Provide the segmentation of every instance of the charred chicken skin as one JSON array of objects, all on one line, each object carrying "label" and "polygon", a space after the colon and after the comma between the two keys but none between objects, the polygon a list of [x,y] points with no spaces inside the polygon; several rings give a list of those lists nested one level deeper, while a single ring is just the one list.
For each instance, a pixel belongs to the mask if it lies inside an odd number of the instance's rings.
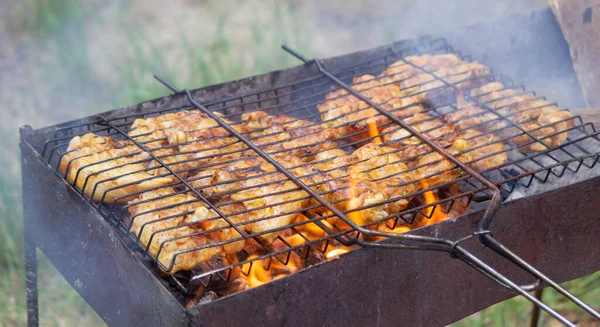
[{"label": "charred chicken skin", "polygon": [[[444,143],[450,144],[445,147],[445,151],[459,160],[477,171],[483,172],[494,168],[504,164],[507,160],[507,154],[505,153],[504,144],[500,141],[498,137],[492,134],[483,135],[476,131],[471,130],[458,133]],[[447,159],[441,154],[426,146],[429,153],[419,156],[415,163],[416,174],[421,177],[426,177],[425,181],[430,186],[437,185],[453,181],[466,173],[457,168],[456,165]]]},{"label": "charred chicken skin", "polygon": [[[444,54],[436,55],[425,54],[417,56],[410,56],[396,62],[391,65],[380,75],[389,81],[393,81],[404,89],[416,88],[420,92],[427,91],[443,85],[435,77],[442,79],[460,88],[465,88],[477,83],[477,77],[485,76],[491,73],[489,68],[484,65],[477,62],[465,62],[453,54]],[[417,93],[413,89],[410,94]]]},{"label": "charred chicken skin", "polygon": [[[273,155],[278,154],[300,157],[308,162],[314,153],[337,146],[338,135],[334,130],[325,128],[318,124],[309,121],[292,118],[284,115],[274,116],[261,111],[243,114],[241,123],[232,123],[226,120],[233,128],[242,133],[265,152]],[[246,145],[220,127],[208,126],[202,121],[200,127],[196,121],[184,126],[183,130],[177,132],[169,136],[169,144],[176,146],[179,152],[178,159],[187,161],[185,166],[188,170],[199,169],[221,162],[234,160],[249,155],[255,155],[253,150],[248,149]]]},{"label": "charred chicken skin", "polygon": [[[424,110],[421,103],[434,98],[443,93],[453,92],[452,88],[447,87],[443,82],[436,79],[440,77],[459,88],[466,88],[483,83],[477,77],[489,75],[489,69],[483,65],[476,62],[470,63],[462,61],[455,54],[433,55],[426,55],[408,57],[391,65],[377,77],[370,75],[364,75],[353,79],[352,87],[381,106],[400,118],[407,117]],[[366,103],[351,95],[342,88],[328,93],[325,97],[327,101],[317,106],[325,126],[335,128],[343,135],[349,135],[351,141],[356,142],[369,138],[368,127],[373,126],[381,127],[390,121]]]},{"label": "charred chicken skin", "polygon": [[[238,139],[232,136],[213,119],[207,115],[198,111],[193,111],[176,119],[169,119],[168,114],[152,118],[170,127],[154,130],[161,131],[152,135],[158,136],[162,146],[172,151],[172,155],[167,157],[166,161],[179,174],[184,177],[198,166],[209,164],[217,158],[223,160],[241,157],[239,152],[246,148]],[[239,132],[246,132],[245,126],[234,123],[225,118],[220,114],[214,113]],[[145,125],[154,125],[154,121],[146,122]]]},{"label": "charred chicken skin", "polygon": [[[115,141],[112,137],[96,135],[91,133],[81,136],[76,136],[70,141],[67,149],[60,162],[60,170],[66,175],[66,179],[96,202],[115,203],[122,204],[135,198],[143,191],[170,183],[175,181],[174,177],[145,151],[127,140],[123,141]],[[128,135],[167,165],[187,159],[186,155],[179,155],[176,148],[169,145],[170,139],[178,135],[186,128],[216,130],[217,123],[206,115],[197,111],[184,111],[150,118],[135,120]],[[170,166],[185,178],[186,172],[181,170],[188,166],[180,164]]]},{"label": "charred chicken skin", "polygon": [[448,86],[443,82],[438,79],[442,79],[460,89],[463,89],[482,84],[485,80],[486,76],[490,74],[489,68],[477,62],[465,62],[453,54],[444,54],[436,55],[424,54],[417,56],[410,56],[396,62],[389,66],[384,72],[379,75],[385,83],[394,83],[401,88],[402,96],[411,96],[420,102],[428,100],[432,101],[442,94],[454,93],[454,89]]},{"label": "charred chicken skin", "polygon": [[[97,201],[124,203],[138,196],[138,192],[173,182],[174,178],[147,152],[143,151],[131,142],[127,141],[116,142],[110,137],[88,134],[72,139],[60,164],[61,171],[66,174],[68,181],[73,182],[77,179],[75,186],[81,190],[85,186],[84,193]],[[207,115],[196,110],[192,110],[135,120],[128,135],[184,178],[190,173],[202,167],[234,159],[255,154],[236,138],[232,136],[215,121]],[[318,124],[285,116],[273,116],[260,111],[244,114],[240,123],[234,123],[221,117],[239,132],[244,133],[268,153],[299,157],[306,161],[311,160],[315,153],[337,146],[339,136],[335,130],[322,127]]]}]

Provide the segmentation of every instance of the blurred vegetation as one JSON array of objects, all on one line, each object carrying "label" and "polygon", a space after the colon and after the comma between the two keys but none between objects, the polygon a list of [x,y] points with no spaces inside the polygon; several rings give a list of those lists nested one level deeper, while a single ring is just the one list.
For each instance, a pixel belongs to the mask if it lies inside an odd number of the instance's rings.
[{"label": "blurred vegetation", "polygon": [[[455,327],[463,327],[471,326],[475,327],[494,326],[529,326],[531,316],[532,306],[531,302],[520,296],[497,304],[481,311],[454,324]],[[553,289],[548,288],[544,290],[542,299],[554,309],[575,323],[579,326],[598,326],[598,322],[594,320],[591,316]],[[596,309],[600,309],[600,273],[596,273],[579,279],[564,283],[562,286],[585,302]],[[561,326],[563,325],[549,316],[542,311],[540,318],[540,326]]]},{"label": "blurred vegetation", "polygon": [[[158,73],[180,87],[195,88],[287,67],[298,62],[278,49],[281,44],[286,43],[305,52],[309,50],[307,43],[302,41],[297,22],[293,22],[292,7],[286,2],[272,0],[267,3],[232,1],[226,9],[222,2],[206,1],[203,8],[215,19],[211,33],[178,30],[170,47],[160,45],[145,24],[131,20],[136,9],[132,3],[121,1],[106,3],[101,1],[79,2],[67,0],[23,0],[10,5],[13,27],[25,47],[36,56],[35,66],[28,76],[29,93],[20,95],[37,97],[34,108],[23,109],[37,111],[29,115],[21,112],[36,128],[72,118],[74,112],[82,116],[166,95],[170,91],[152,78],[152,73]],[[22,229],[22,208],[20,178],[18,174],[2,174],[0,178],[0,246],[0,268],[7,273],[0,274],[0,325],[24,325],[26,320]],[[40,252],[40,313],[42,325],[70,326],[75,325],[103,325],[102,321],[57,272]],[[126,48],[107,50],[114,57],[113,66],[105,69],[112,78],[103,78],[95,68],[98,56],[89,50],[98,37],[94,35],[103,24],[113,24],[114,35],[108,37],[127,41]],[[263,5],[262,20],[248,20],[241,28],[249,32],[250,37],[241,42],[235,42],[227,35],[231,18],[238,10],[246,10],[259,5]],[[0,129],[0,136],[7,136],[2,146],[6,163],[13,166],[18,159],[17,133]],[[179,57],[174,60],[164,56],[174,51]],[[101,13],[109,11],[109,18]]]},{"label": "blurred vegetation", "polygon": [[[31,123],[37,127],[70,119],[74,115],[83,116],[165,95],[170,92],[152,78],[152,73],[159,73],[179,87],[195,88],[274,70],[297,64],[296,60],[279,49],[280,44],[288,44],[310,56],[309,29],[294,15],[294,1],[230,1],[227,6],[221,1],[204,1],[192,9],[212,18],[205,29],[191,31],[177,26],[168,43],[162,41],[154,35],[159,28],[149,29],[153,21],[136,21],[136,2],[115,1],[21,0],[8,5],[11,29],[19,38],[19,47],[25,47],[32,56],[23,77],[29,88],[19,96],[32,101],[23,103],[12,116],[0,118],[13,124],[0,125],[1,149],[0,165],[17,168],[9,173],[0,175],[0,256],[0,314],[0,325],[12,326],[23,325],[26,321],[22,235],[22,210],[20,178],[18,172],[18,138],[14,128],[14,121]],[[40,253],[40,308],[41,324],[54,326],[103,325],[101,320]],[[515,298],[496,305],[460,322],[456,326],[498,326],[527,324],[531,306],[526,300]],[[567,284],[567,288],[596,306],[600,306],[600,275],[596,274]],[[571,308],[552,292],[546,292],[545,299],[562,310],[571,312]],[[105,41],[112,48],[99,50],[95,45]],[[245,21],[234,18],[245,12],[252,12]],[[106,35],[97,35],[103,26],[110,26]],[[242,36],[232,35],[231,29],[245,31]]]}]

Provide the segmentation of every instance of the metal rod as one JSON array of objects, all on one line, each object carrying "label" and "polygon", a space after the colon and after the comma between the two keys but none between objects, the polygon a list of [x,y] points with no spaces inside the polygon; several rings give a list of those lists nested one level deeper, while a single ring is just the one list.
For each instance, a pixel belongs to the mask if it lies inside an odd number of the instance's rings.
[{"label": "metal rod", "polygon": [[546,283],[564,296],[599,320],[600,320],[600,313],[569,292],[554,281],[528,263],[490,235],[483,235],[484,243],[485,245],[503,256],[534,276]]},{"label": "metal rod", "polygon": [[533,296],[526,291],[521,288],[509,279],[504,276],[477,258],[460,247],[456,247],[458,253],[465,256],[471,260],[476,263],[489,274],[500,280],[504,283],[508,285],[514,290],[524,297],[559,321],[566,326],[577,326],[571,322],[563,316],[550,307]]},{"label": "metal rod", "polygon": [[[537,327],[539,323],[540,313],[540,307],[536,305],[533,305],[532,310],[532,314],[530,323],[530,327]],[[543,294],[544,288],[540,288],[535,291],[534,296],[534,297],[540,301],[542,301]]]}]

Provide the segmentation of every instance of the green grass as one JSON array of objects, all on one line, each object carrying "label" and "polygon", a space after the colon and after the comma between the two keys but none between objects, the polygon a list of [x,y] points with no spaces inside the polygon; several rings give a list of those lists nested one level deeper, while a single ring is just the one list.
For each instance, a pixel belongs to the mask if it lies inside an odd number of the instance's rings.
[{"label": "green grass", "polygon": [[[309,38],[311,31],[298,20],[290,3],[273,0],[263,2],[253,1],[206,1],[202,7],[214,20],[206,23],[207,28],[192,32],[181,29],[170,46],[158,45],[143,21],[132,21],[132,6],[118,2],[109,18],[103,14],[105,1],[78,2],[67,0],[21,0],[10,7],[24,41],[41,58],[32,64],[30,75],[25,77],[32,81],[30,90],[20,96],[37,96],[39,108],[22,108],[24,117],[38,117],[37,124],[55,123],[66,117],[83,116],[165,95],[170,92],[152,78],[152,73],[158,73],[181,88],[196,88],[299,64],[297,60],[278,48],[285,43],[310,56],[311,52]],[[20,177],[18,171],[17,134],[12,130],[1,130],[0,165],[12,167],[9,174],[0,175],[0,283],[0,325],[23,325],[26,321],[22,235],[22,211]],[[57,272],[43,255],[39,255],[40,275],[40,312],[42,325],[56,326],[89,325],[102,325],[102,321]],[[496,305],[457,323],[457,326],[487,326],[522,325],[527,323],[531,305],[522,298],[515,298]],[[107,79],[99,75],[96,69],[98,59],[88,46],[97,40],[98,25],[115,23],[118,37],[129,41],[123,47],[112,51],[111,66],[103,69],[113,78]],[[600,307],[600,273],[567,284],[567,288],[596,307]],[[545,299],[555,307],[569,312],[574,309],[553,292],[546,292]],[[236,14],[259,11],[261,18],[234,21]],[[231,29],[239,29],[246,33],[242,36],[236,36]],[[25,114],[29,109],[43,113],[37,116]]]},{"label": "green grass", "polygon": [[242,43],[236,43],[227,37],[231,16],[240,11],[249,10],[252,5],[245,2],[238,2],[241,6],[232,6],[227,10],[218,10],[219,2],[209,1],[206,5],[208,10],[215,13],[215,25],[211,35],[205,35],[201,32],[189,34],[181,33],[175,53],[181,55],[173,65],[164,55],[170,50],[157,48],[143,29],[128,29],[126,20],[120,20],[128,40],[135,40],[130,43],[131,53],[119,67],[121,80],[114,105],[119,106],[138,102],[169,93],[167,89],[152,78],[151,73],[157,73],[181,88],[195,88],[245,77],[298,64],[297,60],[280,49],[280,45],[286,43],[305,52],[309,52],[308,42],[303,41],[297,28],[298,24],[291,23],[294,19],[289,5],[276,1],[268,1],[262,5],[269,12],[271,18],[266,21],[249,21],[244,28],[250,31],[250,38]]},{"label": "green grass", "polygon": [[[521,296],[505,301],[483,310],[475,315],[466,318],[454,324],[455,327],[470,326],[476,327],[493,326],[528,326],[530,321],[530,316],[532,309],[532,304]],[[600,309],[600,272],[575,280],[561,284],[567,290],[597,310]],[[573,321],[582,323],[591,319],[589,315],[570,301],[553,289],[547,288],[543,294],[543,301],[548,304],[553,308]],[[556,325],[557,321],[553,319],[543,311],[540,320],[542,326],[552,325]]]}]

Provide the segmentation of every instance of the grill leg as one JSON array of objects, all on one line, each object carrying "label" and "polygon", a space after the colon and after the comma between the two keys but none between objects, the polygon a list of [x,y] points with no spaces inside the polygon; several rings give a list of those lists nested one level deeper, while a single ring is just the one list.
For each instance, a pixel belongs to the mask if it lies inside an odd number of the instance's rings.
[{"label": "grill leg", "polygon": [[[530,327],[537,327],[539,322],[540,314],[540,307],[534,304],[533,307],[531,319],[530,323]],[[544,289],[540,286],[535,292],[534,295],[537,299],[541,301],[542,300],[543,292]]]},{"label": "grill leg", "polygon": [[24,236],[25,242],[24,246],[25,254],[26,286],[27,292],[27,303],[28,325],[30,327],[37,327],[39,323],[38,301],[37,268],[37,261],[36,246],[31,235],[26,230]]}]

